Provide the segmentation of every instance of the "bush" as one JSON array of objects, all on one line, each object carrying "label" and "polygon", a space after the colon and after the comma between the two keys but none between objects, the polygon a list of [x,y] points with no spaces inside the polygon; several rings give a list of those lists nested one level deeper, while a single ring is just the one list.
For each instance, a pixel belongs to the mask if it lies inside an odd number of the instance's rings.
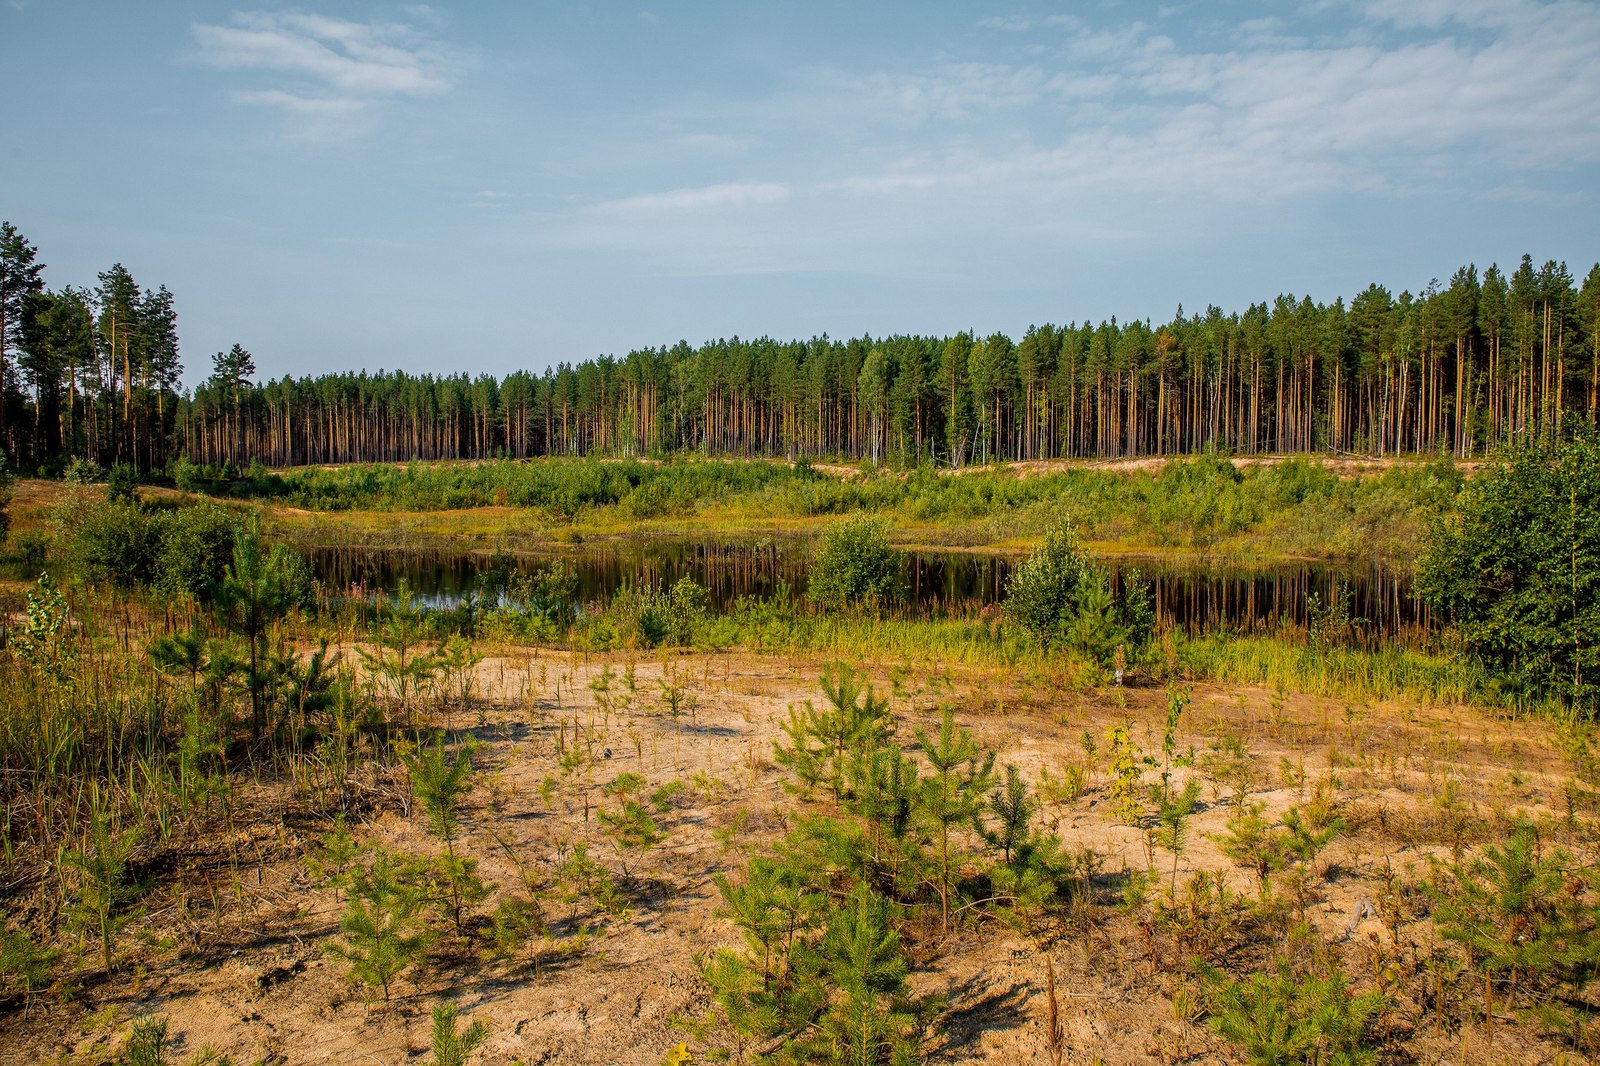
[{"label": "bush", "polygon": [[238,523],[233,517],[216,505],[207,503],[178,509],[166,515],[158,563],[160,575],[159,584],[168,591],[185,593],[208,602],[214,591],[221,583],[231,562]]},{"label": "bush", "polygon": [[1297,1063],[1354,1066],[1376,1060],[1376,1048],[1369,1043],[1367,1028],[1386,997],[1381,990],[1352,996],[1343,975],[1297,974],[1282,963],[1274,974],[1258,973],[1237,981],[1213,969],[1204,970],[1213,1030],[1242,1047],[1252,1066],[1286,1066]]},{"label": "bush", "polygon": [[90,582],[110,582],[127,587],[151,583],[158,572],[158,559],[161,553],[161,523],[145,513],[132,500],[119,500],[90,505],[82,509],[70,552],[74,568],[81,577]]},{"label": "bush", "polygon": [[683,576],[668,591],[650,587],[636,591],[626,590],[618,596],[613,611],[622,618],[625,631],[631,629],[633,641],[641,646],[652,647],[664,644],[682,646],[692,645],[709,612],[710,600],[708,591],[688,576]]},{"label": "bush", "polygon": [[1114,595],[1106,571],[1083,554],[1071,524],[1059,523],[1047,533],[1043,544],[1012,571],[1007,581],[1003,606],[1008,618],[1044,645],[1053,644],[1073,649],[1103,667],[1111,663],[1119,645],[1135,650],[1147,643],[1154,623],[1153,592],[1136,569],[1129,572],[1121,599]]},{"label": "bush", "polygon": [[1092,564],[1079,547],[1074,529],[1064,522],[1048,532],[1042,545],[1011,572],[1006,583],[1004,607],[1009,618],[1043,643],[1048,644],[1062,636],[1079,614],[1081,597],[1095,581]]},{"label": "bush", "polygon": [[305,556],[298,551],[283,544],[273,544],[267,556],[267,566],[277,572],[287,607],[307,610],[313,607],[316,601],[316,579]]},{"label": "bush", "polygon": [[105,471],[95,462],[79,457],[74,457],[67,465],[62,476],[64,482],[71,485],[86,485],[96,483],[105,479]]},{"label": "bush", "polygon": [[813,557],[808,589],[811,599],[820,606],[832,609],[859,607],[875,608],[896,599],[901,591],[900,554],[891,547],[888,538],[888,523],[882,518],[857,515],[833,525],[824,533]]},{"label": "bush", "polygon": [[197,491],[200,473],[200,468],[190,460],[187,454],[182,454],[168,463],[168,474],[177,489],[183,492],[192,492]]},{"label": "bush", "polygon": [[1544,440],[1512,452],[1507,461],[1481,474],[1461,490],[1454,516],[1435,523],[1418,575],[1418,593],[1456,625],[1463,647],[1481,659],[1516,696],[1557,699],[1593,713],[1600,697],[1600,437],[1583,428],[1563,441]]},{"label": "bush", "polygon": [[138,477],[136,469],[130,464],[118,462],[112,466],[108,479],[108,499],[115,500],[134,500]]}]

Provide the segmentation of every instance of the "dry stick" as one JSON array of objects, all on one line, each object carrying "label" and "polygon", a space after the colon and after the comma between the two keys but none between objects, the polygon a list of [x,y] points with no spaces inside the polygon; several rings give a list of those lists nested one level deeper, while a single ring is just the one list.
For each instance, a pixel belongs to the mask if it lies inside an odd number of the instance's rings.
[{"label": "dry stick", "polygon": [[1059,1016],[1059,1005],[1053,965],[1050,955],[1046,951],[1046,986],[1048,1009],[1046,1039],[1047,1048],[1052,1066],[1059,1066],[1063,1063],[1065,1050],[1064,1035]]}]

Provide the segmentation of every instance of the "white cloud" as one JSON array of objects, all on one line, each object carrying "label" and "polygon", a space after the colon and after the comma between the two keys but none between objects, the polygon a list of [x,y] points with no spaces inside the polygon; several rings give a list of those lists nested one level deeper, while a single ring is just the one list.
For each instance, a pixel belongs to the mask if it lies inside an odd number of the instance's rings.
[{"label": "white cloud", "polygon": [[286,111],[306,115],[333,117],[354,115],[364,108],[360,101],[350,99],[304,96],[280,90],[263,90],[259,91],[241,91],[231,94],[236,102],[252,105],[278,107]]},{"label": "white cloud", "polygon": [[[221,69],[250,72],[286,80],[273,87],[235,91],[232,98],[241,103],[279,107],[289,114],[327,119],[355,116],[371,105],[387,99],[428,97],[446,93],[453,85],[461,55],[415,25],[390,21],[359,22],[319,14],[246,12],[235,14],[229,25],[195,24],[192,28],[199,62]],[[437,22],[430,8],[409,8],[410,14],[421,22]]]},{"label": "white cloud", "polygon": [[[868,77],[870,110],[882,121],[923,123],[949,132],[882,154],[889,163],[826,183],[852,195],[971,197],[1049,203],[1109,203],[1135,196],[1244,203],[1344,191],[1405,196],[1464,181],[1491,188],[1471,176],[1501,169],[1536,179],[1537,172],[1600,162],[1600,63],[1600,6],[1562,0],[1479,0],[1471,2],[1376,0],[1358,11],[1368,22],[1365,43],[1319,42],[1279,18],[1243,24],[1232,51],[1189,48],[1138,23],[1107,29],[1074,28],[1064,35],[1053,63],[947,65],[922,74]],[[1385,24],[1407,28],[1404,36],[1382,32]]]},{"label": "white cloud", "polygon": [[638,217],[667,216],[735,210],[772,205],[788,199],[792,193],[791,187],[784,182],[746,181],[677,189],[664,192],[643,194],[590,205],[586,210],[594,214]]},{"label": "white cloud", "polygon": [[[731,142],[753,138],[783,181],[722,180],[734,164],[710,152],[684,166],[682,148],[695,136],[678,133],[655,149],[694,184],[582,206],[564,215],[526,220],[535,239],[568,248],[628,250],[664,272],[720,273],[835,269],[854,263],[904,275],[933,268],[952,246],[1002,259],[1023,248],[1154,249],[1182,234],[1218,233],[1295,217],[1300,204],[1327,212],[1348,197],[1447,202],[1551,201],[1572,210],[1572,173],[1600,161],[1600,5],[1536,0],[1401,5],[1399,0],[1334,0],[1333,19],[1287,14],[1219,30],[1166,23],[1102,26],[990,20],[991,28],[1030,33],[1041,54],[981,47],[955,61],[905,57],[905,66],[873,73],[811,68],[768,96],[696,103],[695,119]],[[684,128],[669,102],[661,126]]]}]

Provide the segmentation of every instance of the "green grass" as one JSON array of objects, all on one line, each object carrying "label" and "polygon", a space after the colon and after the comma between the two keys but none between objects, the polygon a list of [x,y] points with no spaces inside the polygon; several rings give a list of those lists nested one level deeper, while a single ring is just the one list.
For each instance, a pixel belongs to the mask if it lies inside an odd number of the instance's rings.
[{"label": "green grass", "polygon": [[1450,652],[1393,646],[1376,649],[1331,648],[1321,649],[1287,636],[1209,634],[1178,642],[1178,658],[1184,670],[1193,677],[1226,683],[1280,687],[1291,692],[1347,699],[1407,699],[1429,704],[1462,703],[1484,700],[1490,690],[1486,673],[1474,663]]},{"label": "green grass", "polygon": [[847,478],[768,461],[609,461],[562,458],[516,461],[302,468],[218,487],[230,496],[275,505],[276,530],[317,543],[384,538],[495,542],[674,533],[694,534],[817,529],[844,515],[868,513],[890,517],[897,544],[1022,549],[1063,515],[1075,521],[1087,545],[1099,552],[1204,554],[1242,559],[1405,557],[1433,515],[1451,506],[1463,477],[1448,461],[1397,464],[1379,473],[1342,479],[1324,463],[1303,458],[1236,469],[1227,459],[1206,456],[1170,462],[1158,472],[1071,467],[1029,477],[1004,466],[951,474],[930,469],[870,472]]}]

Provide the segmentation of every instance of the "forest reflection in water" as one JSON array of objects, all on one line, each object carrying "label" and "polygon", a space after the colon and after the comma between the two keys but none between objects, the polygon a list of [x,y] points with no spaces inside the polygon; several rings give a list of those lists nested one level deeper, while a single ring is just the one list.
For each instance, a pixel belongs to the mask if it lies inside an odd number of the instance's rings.
[{"label": "forest reflection in water", "polygon": [[[574,572],[581,603],[604,603],[622,587],[667,586],[686,575],[708,588],[713,604],[723,610],[741,599],[804,593],[812,545],[808,539],[771,537],[758,539],[661,538],[594,542],[543,555],[502,555],[360,548],[318,548],[309,552],[313,570],[332,593],[395,591],[403,581],[425,606],[451,609],[473,595],[496,601],[511,573],[535,571],[562,562]],[[1159,619],[1188,631],[1267,631],[1308,626],[1320,609],[1350,620],[1367,641],[1389,639],[1432,624],[1428,610],[1413,597],[1409,581],[1384,564],[1350,565],[1294,563],[1255,567],[1187,561],[1118,558],[1101,561],[1119,587],[1132,570],[1152,584]],[[952,551],[904,552],[905,610],[928,617],[975,614],[1002,600],[1006,578],[1019,556]]]}]

